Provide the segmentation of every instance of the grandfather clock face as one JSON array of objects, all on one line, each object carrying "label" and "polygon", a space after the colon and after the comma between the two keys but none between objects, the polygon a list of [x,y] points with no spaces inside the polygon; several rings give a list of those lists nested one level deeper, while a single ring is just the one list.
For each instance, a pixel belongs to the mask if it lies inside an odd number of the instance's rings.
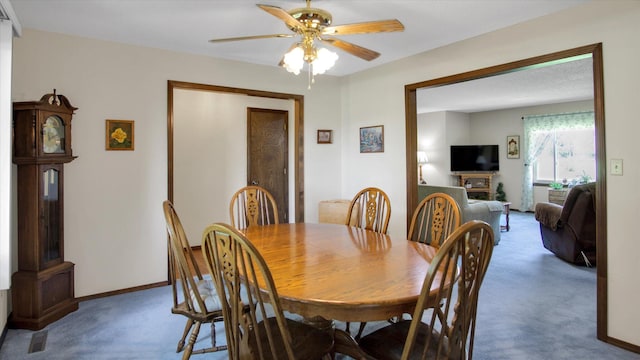
[{"label": "grandfather clock face", "polygon": [[65,151],[64,144],[65,146],[65,126],[63,120],[59,117],[55,115],[51,115],[46,118],[42,126],[42,135],[43,153],[48,154],[64,153]]}]

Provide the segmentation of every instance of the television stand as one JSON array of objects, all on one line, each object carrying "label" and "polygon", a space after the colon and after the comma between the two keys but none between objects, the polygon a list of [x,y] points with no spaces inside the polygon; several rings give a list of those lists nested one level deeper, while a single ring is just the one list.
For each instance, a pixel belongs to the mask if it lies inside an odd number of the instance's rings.
[{"label": "television stand", "polygon": [[466,189],[468,198],[470,199],[493,200],[492,177],[496,174],[492,173],[458,173],[454,174],[458,179],[458,184]]}]

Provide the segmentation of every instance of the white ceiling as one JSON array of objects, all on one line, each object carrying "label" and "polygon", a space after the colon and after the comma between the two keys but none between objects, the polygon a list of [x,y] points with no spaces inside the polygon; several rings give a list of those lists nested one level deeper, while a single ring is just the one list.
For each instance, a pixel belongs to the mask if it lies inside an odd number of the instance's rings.
[{"label": "white ceiling", "polygon": [[417,94],[417,103],[418,113],[423,113],[441,111],[455,111],[467,113],[558,103],[593,99],[593,76],[592,57],[572,59],[570,61],[553,63],[495,76],[445,86],[419,90]]},{"label": "white ceiling", "polygon": [[[117,42],[273,66],[277,66],[282,56],[296,40],[291,38],[279,38],[251,40],[211,44],[208,39],[255,35],[291,33],[282,21],[257,7],[256,2],[280,7],[286,10],[306,6],[303,0],[10,0],[22,27]],[[368,62],[337,49],[339,56],[336,65],[326,73],[337,76],[346,75],[545,15],[593,0],[337,0],[313,0],[311,6],[329,11],[333,16],[333,25],[398,18],[405,26],[405,32],[350,35],[339,36],[340,39],[380,52],[381,57]]]}]

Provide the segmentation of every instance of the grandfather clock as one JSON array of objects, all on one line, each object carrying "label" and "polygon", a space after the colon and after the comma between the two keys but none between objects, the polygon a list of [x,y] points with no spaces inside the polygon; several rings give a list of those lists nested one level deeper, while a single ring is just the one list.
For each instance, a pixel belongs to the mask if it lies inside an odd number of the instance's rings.
[{"label": "grandfather clock", "polygon": [[71,120],[75,109],[65,96],[56,93],[55,88],[53,93],[45,94],[39,101],[25,102],[14,102],[13,107],[13,162],[17,164],[18,174],[18,271],[12,275],[12,301],[13,309],[10,319],[10,327],[38,330],[79,308],[74,293],[74,264],[64,260],[64,199],[63,194],[64,164],[74,160],[71,147]]}]

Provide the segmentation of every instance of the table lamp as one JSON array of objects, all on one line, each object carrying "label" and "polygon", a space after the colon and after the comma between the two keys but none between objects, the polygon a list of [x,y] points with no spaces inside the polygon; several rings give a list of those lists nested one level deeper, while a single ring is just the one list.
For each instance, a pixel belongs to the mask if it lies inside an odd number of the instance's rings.
[{"label": "table lamp", "polygon": [[427,163],[428,159],[426,153],[423,151],[418,151],[417,154],[417,160],[419,167],[419,184],[426,184],[426,182],[423,177],[422,172],[422,165]]}]

